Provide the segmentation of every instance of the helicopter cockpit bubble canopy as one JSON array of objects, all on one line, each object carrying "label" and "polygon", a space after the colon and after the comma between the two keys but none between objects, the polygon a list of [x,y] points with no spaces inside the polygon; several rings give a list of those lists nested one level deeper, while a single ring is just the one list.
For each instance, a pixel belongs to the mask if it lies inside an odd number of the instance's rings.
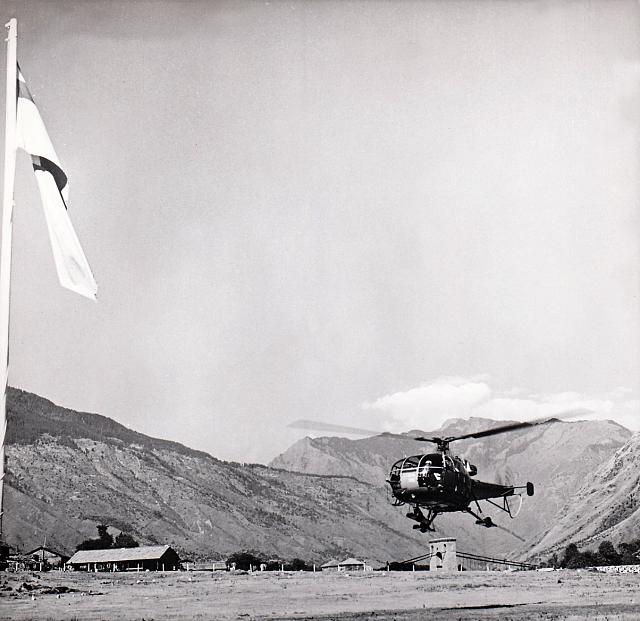
[{"label": "helicopter cockpit bubble canopy", "polygon": [[396,462],[391,469],[389,482],[393,488],[401,488],[407,490],[416,489],[427,485],[429,479],[433,478],[433,483],[439,482],[443,467],[443,455],[439,453],[432,453],[407,457]]}]

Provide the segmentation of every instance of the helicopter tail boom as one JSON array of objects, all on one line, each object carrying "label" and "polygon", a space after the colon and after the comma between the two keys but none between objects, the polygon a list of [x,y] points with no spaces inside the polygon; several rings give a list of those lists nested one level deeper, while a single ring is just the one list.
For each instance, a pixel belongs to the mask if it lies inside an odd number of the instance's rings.
[{"label": "helicopter tail boom", "polygon": [[516,489],[520,489],[516,486],[510,486],[480,481],[476,480],[472,480],[472,486],[473,496],[475,500],[487,500],[495,498],[502,498],[508,496],[516,495]]}]

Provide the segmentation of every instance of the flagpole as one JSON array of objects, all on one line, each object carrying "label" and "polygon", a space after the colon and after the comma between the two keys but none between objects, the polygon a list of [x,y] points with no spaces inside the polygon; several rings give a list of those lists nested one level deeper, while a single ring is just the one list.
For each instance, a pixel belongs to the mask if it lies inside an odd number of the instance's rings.
[{"label": "flagpole", "polygon": [[5,444],[7,420],[6,409],[8,382],[9,352],[10,281],[11,276],[12,226],[16,151],[17,61],[17,20],[13,17],[6,25],[8,30],[7,47],[7,65],[5,142],[4,165],[3,198],[2,227],[0,255],[0,383],[2,381],[0,403],[0,541],[3,533],[2,527],[4,508]]}]

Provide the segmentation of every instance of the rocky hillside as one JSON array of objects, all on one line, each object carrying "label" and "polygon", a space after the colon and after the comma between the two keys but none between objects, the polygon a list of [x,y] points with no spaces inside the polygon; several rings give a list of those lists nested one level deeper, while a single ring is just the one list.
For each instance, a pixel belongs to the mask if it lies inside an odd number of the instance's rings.
[{"label": "rocky hillside", "polygon": [[169,543],[191,558],[217,558],[242,549],[255,549],[277,558],[298,557],[322,563],[332,557],[356,556],[377,562],[411,557],[423,550],[425,540],[407,527],[406,520],[386,503],[384,487],[352,478],[293,473],[263,466],[222,462],[209,455],[172,442],[152,438],[130,430],[105,417],[63,409],[35,395],[11,389],[8,404],[8,474],[6,480],[4,535],[7,542],[25,551],[42,544],[70,553],[85,538],[96,536],[96,523],[108,524],[130,533],[142,543]]},{"label": "rocky hillside", "polygon": [[[6,482],[4,533],[6,540],[24,550],[43,544],[71,553],[83,539],[96,536],[95,524],[106,523],[131,534],[142,543],[169,543],[190,558],[217,558],[242,549],[255,549],[273,557],[303,559],[321,563],[332,557],[354,556],[377,562],[406,559],[424,552],[429,536],[413,531],[403,509],[390,506],[385,482],[390,465],[402,456],[423,452],[427,445],[380,436],[356,441],[336,438],[303,439],[274,461],[272,467],[224,462],[183,445],[139,434],[103,416],[64,409],[25,391],[10,390],[8,405],[8,471]],[[637,483],[628,485],[628,470],[637,473],[638,444],[627,430],[606,420],[575,423],[559,423],[480,440],[469,440],[454,444],[456,451],[477,465],[481,480],[523,483],[530,479],[537,485],[536,497],[526,499],[519,517],[513,521],[494,509],[485,511],[516,536],[497,529],[482,529],[466,515],[439,516],[437,536],[457,536],[460,550],[503,556],[530,556],[570,538],[593,537],[603,530],[618,534],[637,526],[635,503]],[[451,421],[437,432],[446,435],[494,426],[494,420]],[[607,513],[608,501],[614,492],[619,510]],[[602,515],[596,522],[589,512],[600,507]],[[581,489],[580,503],[574,499],[574,492]],[[574,519],[566,512],[576,508]]]},{"label": "rocky hillside", "polygon": [[579,547],[595,549],[602,540],[609,540],[616,545],[623,541],[630,541],[640,537],[640,433],[636,433],[620,448],[596,470],[584,473],[583,484],[579,486],[575,494],[558,514],[557,521],[536,546],[535,551],[547,555],[562,548],[571,542],[577,543]]},{"label": "rocky hillside", "polygon": [[[482,439],[460,441],[452,445],[452,450],[468,459],[478,467],[478,480],[520,484],[531,481],[536,485],[536,496],[524,500],[519,516],[513,521],[495,508],[485,506],[485,512],[525,541],[520,541],[500,531],[484,531],[483,545],[495,553],[513,553],[523,557],[532,557],[539,549],[538,544],[550,531],[583,483],[586,475],[597,470],[630,439],[631,432],[612,421],[591,420],[576,422],[560,422]],[[275,459],[270,465],[287,469],[328,474],[342,474],[384,486],[391,464],[404,456],[430,451],[427,445],[410,440],[398,440],[382,436],[357,440],[334,438],[303,439]],[[469,516],[453,515],[438,517],[438,527],[462,541],[478,540],[477,528]],[[457,435],[502,424],[495,421],[475,418],[467,421],[457,419],[448,421],[439,429],[424,435]]]}]

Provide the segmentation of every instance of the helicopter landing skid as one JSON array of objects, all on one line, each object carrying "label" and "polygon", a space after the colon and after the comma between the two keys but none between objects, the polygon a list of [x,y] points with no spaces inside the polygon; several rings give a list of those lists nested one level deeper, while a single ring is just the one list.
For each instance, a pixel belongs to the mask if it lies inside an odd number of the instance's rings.
[{"label": "helicopter landing skid", "polygon": [[495,527],[497,526],[492,520],[489,516],[483,518],[479,515],[469,508],[467,508],[467,512],[476,518],[476,524],[483,526],[487,528]]},{"label": "helicopter landing skid", "polygon": [[429,509],[426,517],[417,504],[415,505],[412,512],[407,513],[406,517],[419,523],[413,526],[413,529],[419,530],[423,533],[430,531],[433,532],[436,530],[432,527],[432,524],[439,512]]}]

